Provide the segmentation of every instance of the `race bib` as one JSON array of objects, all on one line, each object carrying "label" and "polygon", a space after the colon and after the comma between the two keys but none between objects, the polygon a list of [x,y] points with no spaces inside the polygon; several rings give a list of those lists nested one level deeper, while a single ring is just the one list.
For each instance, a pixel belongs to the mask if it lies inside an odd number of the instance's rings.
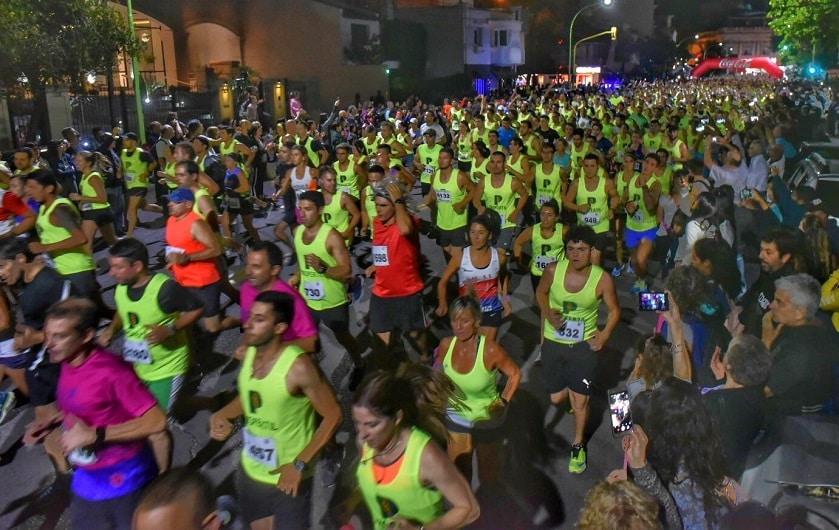
[{"label": "race bib", "polygon": [[125,173],[124,174],[124,179],[126,183],[131,183],[135,182],[136,177],[135,173],[131,172],[127,172]]},{"label": "race bib", "polygon": [[127,361],[138,364],[143,364],[147,365],[152,363],[152,359],[149,345],[146,340],[139,340],[127,338],[126,337],[123,348],[123,358]]},{"label": "race bib", "polygon": [[377,245],[373,247],[373,261],[374,265],[379,266],[389,266],[389,259],[388,250],[387,246],[383,245]]},{"label": "race bib", "polygon": [[424,175],[429,176],[433,175],[435,173],[435,169],[434,166],[429,165],[425,165],[423,172]]},{"label": "race bib", "polygon": [[275,439],[271,437],[262,437],[254,435],[246,428],[243,431],[243,442],[245,455],[255,462],[265,467],[278,468],[278,459]]},{"label": "race bib", "polygon": [[0,343],[0,358],[4,358],[13,357],[20,355],[22,353],[17,351],[14,347],[14,339],[10,339]]},{"label": "race bib", "polygon": [[345,193],[349,195],[352,195],[354,191],[353,188],[346,186],[344,186],[339,189],[344,193]]},{"label": "race bib", "polygon": [[631,217],[633,221],[640,223],[643,221],[643,216],[639,207],[632,215]]},{"label": "race bib", "polygon": [[585,333],[585,325],[584,321],[574,320],[566,320],[565,326],[561,329],[555,330],[555,338],[564,342],[570,342],[577,343],[584,340]]},{"label": "race bib", "polygon": [[325,289],[323,281],[305,281],[303,284],[304,295],[307,300],[318,301],[325,299]]},{"label": "race bib", "polygon": [[551,197],[547,195],[537,195],[537,203],[539,207],[543,206],[546,203],[550,200],[551,200]]},{"label": "race bib", "polygon": [[438,202],[452,203],[452,199],[450,191],[446,190],[436,190],[436,198]]},{"label": "race bib", "polygon": [[93,208],[93,204],[88,202],[85,202],[80,205],[80,210],[83,211],[91,211]]},{"label": "race bib", "polygon": [[589,212],[583,214],[582,220],[585,225],[591,226],[595,226],[600,223],[601,219],[599,212]]},{"label": "race bib", "polygon": [[535,259],[536,266],[540,271],[545,271],[548,265],[557,261],[556,257],[548,256],[537,256],[536,261]]},{"label": "race bib", "polygon": [[240,209],[241,207],[241,201],[239,197],[227,197],[227,204],[229,208],[234,209]]}]

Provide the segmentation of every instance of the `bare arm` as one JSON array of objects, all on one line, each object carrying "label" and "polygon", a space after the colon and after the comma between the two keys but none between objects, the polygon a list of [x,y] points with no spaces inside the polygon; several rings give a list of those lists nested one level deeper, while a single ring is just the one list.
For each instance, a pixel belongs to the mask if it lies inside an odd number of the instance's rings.
[{"label": "bare arm", "polygon": [[523,210],[527,202],[529,195],[528,188],[526,188],[522,182],[517,180],[513,181],[513,185],[512,187],[513,191],[519,194],[519,199],[517,203],[516,207],[510,216],[509,221],[515,221]]},{"label": "bare arm", "polygon": [[461,528],[477,520],[480,514],[480,508],[469,485],[443,450],[438,447],[434,442],[429,442],[424,447],[421,458],[420,479],[424,484],[431,485],[442,494],[451,508],[439,518],[424,525],[424,530],[452,530]]},{"label": "bare arm", "polygon": [[310,463],[332,437],[342,422],[342,413],[333,390],[321,372],[308,355],[300,355],[294,362],[287,376],[289,390],[294,393],[298,391],[305,395],[310,401],[314,409],[322,419],[313,437],[296,458],[306,463]]},{"label": "bare arm", "polygon": [[87,243],[87,239],[81,229],[77,218],[69,207],[63,204],[56,207],[50,218],[50,222],[55,225],[65,229],[70,233],[70,237],[66,239],[52,244],[30,243],[30,250],[35,253],[46,252],[54,252],[60,250],[69,250]]},{"label": "bare arm", "polygon": [[336,230],[332,229],[327,237],[326,246],[327,252],[336,259],[337,264],[333,267],[328,267],[325,273],[330,278],[341,281],[346,281],[350,279],[352,275],[352,269],[350,257],[343,238]]},{"label": "bare arm", "polygon": [[201,261],[210,260],[221,255],[221,245],[207,222],[203,220],[197,219],[193,224],[191,228],[191,234],[193,239],[201,243],[207,247],[206,249],[189,255],[184,255],[191,261]]},{"label": "bare arm", "polygon": [[448,290],[448,284],[451,279],[458,271],[461,264],[464,250],[458,247],[452,247],[452,256],[446,268],[443,272],[437,286],[438,296],[438,307],[435,313],[440,317],[445,316],[448,311],[448,300],[447,296]]},{"label": "bare arm", "polygon": [[486,365],[489,370],[497,369],[508,378],[504,389],[500,396],[508,402],[511,401],[519,386],[522,376],[521,369],[509,355],[505,349],[495,342],[491,342],[488,346],[486,353],[487,357]]},{"label": "bare arm", "polygon": [[340,235],[345,239],[348,239],[352,237],[356,226],[358,225],[361,220],[361,213],[350,195],[344,192],[341,192],[341,202],[343,207],[350,215],[350,221],[347,230]]},{"label": "bare arm", "polygon": [[597,292],[607,306],[608,313],[607,322],[603,329],[596,336],[599,347],[595,344],[592,344],[592,349],[596,351],[601,348],[608,340],[620,321],[620,315],[621,311],[618,300],[614,283],[611,276],[607,273],[603,273],[598,283]]}]

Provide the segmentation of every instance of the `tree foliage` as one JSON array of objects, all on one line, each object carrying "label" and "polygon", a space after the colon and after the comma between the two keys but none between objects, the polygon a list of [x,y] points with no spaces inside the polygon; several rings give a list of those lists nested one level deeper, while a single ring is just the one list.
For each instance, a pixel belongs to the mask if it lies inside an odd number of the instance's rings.
[{"label": "tree foliage", "polygon": [[83,86],[83,80],[89,72],[106,73],[113,67],[119,52],[137,53],[138,42],[124,15],[107,0],[1,0],[0,5],[0,89],[7,91],[30,90],[37,93],[50,85],[65,85],[75,90]]},{"label": "tree foliage", "polygon": [[839,42],[839,2],[835,0],[770,0],[770,9],[768,14],[769,24],[775,34],[781,37],[794,51],[803,56],[810,56],[815,46],[818,55],[827,56],[834,54]]}]

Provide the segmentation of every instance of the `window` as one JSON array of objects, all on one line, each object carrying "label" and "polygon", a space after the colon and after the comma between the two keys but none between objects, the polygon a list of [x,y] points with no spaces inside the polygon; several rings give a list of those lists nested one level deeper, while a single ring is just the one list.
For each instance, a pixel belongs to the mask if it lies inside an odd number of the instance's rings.
[{"label": "window", "polygon": [[360,24],[352,23],[351,26],[351,44],[354,46],[362,46],[368,44],[369,38],[369,26],[364,24]]},{"label": "window", "polygon": [[508,44],[508,30],[496,30],[493,35],[493,47],[506,47]]},{"label": "window", "polygon": [[483,33],[482,28],[477,28],[473,30],[473,45],[477,46],[479,47],[483,45]]}]

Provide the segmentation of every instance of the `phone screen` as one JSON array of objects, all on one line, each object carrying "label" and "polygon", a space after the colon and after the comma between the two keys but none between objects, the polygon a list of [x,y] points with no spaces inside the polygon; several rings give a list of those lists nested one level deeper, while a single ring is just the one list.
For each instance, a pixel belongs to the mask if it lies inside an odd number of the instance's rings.
[{"label": "phone screen", "polygon": [[608,395],[612,430],[613,436],[622,436],[626,434],[631,430],[633,423],[630,408],[630,401],[628,391],[624,389],[617,389],[615,390],[610,390]]},{"label": "phone screen", "polygon": [[646,293],[639,293],[639,310],[644,311],[665,311],[669,310],[669,300],[666,293],[662,292],[648,292]]}]

